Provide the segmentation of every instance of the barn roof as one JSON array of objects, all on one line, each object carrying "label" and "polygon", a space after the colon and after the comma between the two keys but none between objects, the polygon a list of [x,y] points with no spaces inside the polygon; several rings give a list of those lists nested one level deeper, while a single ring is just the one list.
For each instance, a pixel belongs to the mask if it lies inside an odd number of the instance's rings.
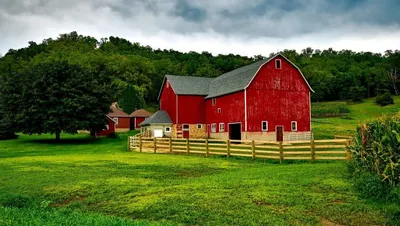
[{"label": "barn roof", "polygon": [[[224,95],[232,93],[246,89],[248,87],[260,68],[262,66],[278,56],[281,56],[285,59],[291,64],[299,71],[311,92],[314,92],[302,73],[298,67],[291,62],[286,57],[281,54],[278,54],[271,57],[258,61],[254,63],[234,70],[223,74],[221,76],[214,78],[199,77],[189,76],[180,76],[166,75],[163,82],[162,87],[164,86],[164,82],[167,80],[169,81],[175,93],[175,94],[186,95],[204,95],[206,99]],[[160,90],[159,97],[160,97],[162,89]]]},{"label": "barn roof", "polygon": [[[210,83],[213,79],[213,78],[190,76],[189,76],[188,76],[166,75],[163,84],[164,84],[166,78],[168,80],[171,86],[175,93],[175,94],[182,95],[208,95],[208,90]],[[160,93],[161,95],[161,90]]]},{"label": "barn roof", "polygon": [[153,114],[143,109],[138,109],[140,110],[137,110],[130,114],[130,117],[149,117]]},{"label": "barn roof", "polygon": [[127,113],[123,112],[120,108],[119,110],[117,103],[113,103],[110,107],[110,111],[111,110],[109,114],[107,115],[110,117],[130,117]]},{"label": "barn roof", "polygon": [[172,121],[167,112],[163,110],[160,110],[158,111],[144,121],[139,124],[139,126],[144,126],[152,124],[172,124]]}]

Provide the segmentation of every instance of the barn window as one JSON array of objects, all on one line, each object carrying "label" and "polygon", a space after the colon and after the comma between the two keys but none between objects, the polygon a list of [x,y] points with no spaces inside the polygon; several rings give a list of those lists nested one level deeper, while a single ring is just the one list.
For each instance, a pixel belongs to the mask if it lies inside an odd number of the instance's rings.
[{"label": "barn window", "polygon": [[225,130],[225,124],[223,123],[219,123],[219,132],[224,132]]},{"label": "barn window", "polygon": [[165,127],[165,132],[171,132],[171,127]]},{"label": "barn window", "polygon": [[212,98],[212,106],[216,106],[216,98]]},{"label": "barn window", "polygon": [[183,124],[183,131],[189,131],[189,124]]},{"label": "barn window", "polygon": [[202,124],[197,124],[197,129],[202,129]]},{"label": "barn window", "polygon": [[222,108],[218,108],[218,113],[220,114],[222,110],[220,109]]},{"label": "barn window", "polygon": [[118,124],[118,117],[114,117],[113,120],[114,121],[117,126]]},{"label": "barn window", "polygon": [[268,121],[262,121],[262,131],[268,131]]},{"label": "barn window", "polygon": [[109,125],[105,125],[105,129],[108,130],[109,130]]},{"label": "barn window", "polygon": [[297,121],[292,121],[291,124],[291,130],[293,131],[297,131]]},{"label": "barn window", "polygon": [[275,59],[276,69],[281,69],[281,61],[282,60],[278,59],[276,61]]},{"label": "barn window", "polygon": [[214,133],[216,132],[216,124],[214,123],[215,124],[211,124],[211,132]]}]

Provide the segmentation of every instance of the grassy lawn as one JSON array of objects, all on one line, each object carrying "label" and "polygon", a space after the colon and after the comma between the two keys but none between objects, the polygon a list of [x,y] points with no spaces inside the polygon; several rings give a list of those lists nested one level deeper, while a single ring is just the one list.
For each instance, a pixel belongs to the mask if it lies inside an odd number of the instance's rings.
[{"label": "grassy lawn", "polygon": [[350,111],[348,115],[340,117],[324,118],[312,118],[312,128],[314,132],[315,139],[333,138],[335,134],[340,135],[344,135],[355,134],[355,129],[357,125],[373,118],[378,117],[384,114],[390,114],[395,113],[400,111],[400,96],[393,96],[395,103],[396,104],[383,107],[378,106],[374,102],[376,98],[370,98],[361,103],[349,105]]},{"label": "grassy lawn", "polygon": [[195,156],[134,153],[126,152],[126,134],[122,134],[118,139],[103,138],[92,141],[85,135],[63,135],[63,143],[57,145],[52,141],[54,137],[49,135],[35,136],[22,135],[18,140],[0,141],[0,203],[16,195],[23,195],[31,200],[21,208],[0,207],[0,225],[158,225],[170,224],[203,225],[328,225],[332,223],[349,225],[400,224],[400,220],[394,216],[399,210],[395,204],[374,202],[360,198],[353,189],[348,171],[344,162],[319,163],[315,164],[305,163],[288,164],[281,165],[261,160],[252,163],[249,159],[215,157],[209,158]]}]

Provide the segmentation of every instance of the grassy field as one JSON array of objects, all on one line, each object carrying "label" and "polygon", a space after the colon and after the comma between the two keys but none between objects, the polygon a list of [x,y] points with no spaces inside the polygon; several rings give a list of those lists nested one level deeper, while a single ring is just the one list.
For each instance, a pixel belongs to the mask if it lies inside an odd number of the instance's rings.
[{"label": "grassy field", "polygon": [[400,111],[400,96],[393,96],[395,103],[396,104],[383,107],[378,106],[374,102],[376,98],[370,98],[361,103],[349,105],[350,111],[348,115],[339,117],[323,118],[312,118],[312,128],[314,133],[315,139],[333,138],[335,134],[344,135],[355,134],[355,130],[356,126],[360,123],[380,116],[383,114],[390,114],[395,113]]},{"label": "grassy field", "polygon": [[207,158],[196,156],[152,154],[126,152],[126,133],[116,139],[102,138],[93,141],[85,135],[62,135],[63,142],[59,144],[53,142],[54,137],[49,135],[35,136],[22,135],[18,140],[0,141],[0,204],[7,207],[0,207],[0,225],[163,225],[168,224],[207,225],[329,225],[333,223],[349,225],[400,224],[396,214],[400,214],[398,205],[388,203],[380,203],[360,198],[353,189],[348,171],[344,162],[319,163],[315,164],[305,163],[287,164],[281,165],[260,160],[253,163],[246,158]]}]

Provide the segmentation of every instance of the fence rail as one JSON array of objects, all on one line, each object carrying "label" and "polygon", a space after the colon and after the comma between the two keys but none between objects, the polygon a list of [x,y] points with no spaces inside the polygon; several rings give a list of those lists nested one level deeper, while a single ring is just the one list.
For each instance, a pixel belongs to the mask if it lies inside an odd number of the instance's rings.
[{"label": "fence rail", "polygon": [[228,158],[232,156],[248,157],[253,160],[257,158],[268,159],[273,159],[280,160],[281,165],[284,160],[309,160],[314,163],[317,160],[350,160],[350,154],[345,148],[350,145],[350,139],[315,140],[301,141],[278,142],[268,141],[240,140],[225,140],[203,139],[162,138],[147,138],[140,136],[133,136],[128,138],[128,149],[141,152],[164,153],[175,153],[198,154],[202,154],[207,157],[211,155],[223,155]]}]

